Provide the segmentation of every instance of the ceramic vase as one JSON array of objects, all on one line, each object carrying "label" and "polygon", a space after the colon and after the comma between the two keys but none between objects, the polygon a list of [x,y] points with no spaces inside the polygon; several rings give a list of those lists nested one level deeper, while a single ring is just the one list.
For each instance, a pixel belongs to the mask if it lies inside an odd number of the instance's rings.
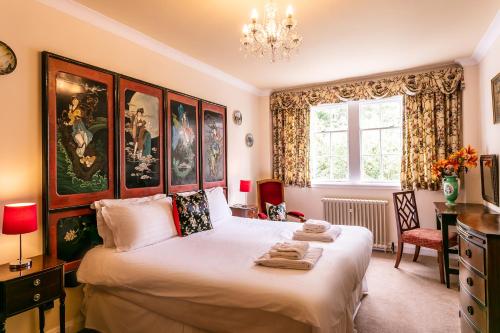
[{"label": "ceramic vase", "polygon": [[452,206],[454,205],[459,193],[459,186],[458,177],[456,176],[444,176],[443,183],[443,191],[446,202],[447,205]]}]

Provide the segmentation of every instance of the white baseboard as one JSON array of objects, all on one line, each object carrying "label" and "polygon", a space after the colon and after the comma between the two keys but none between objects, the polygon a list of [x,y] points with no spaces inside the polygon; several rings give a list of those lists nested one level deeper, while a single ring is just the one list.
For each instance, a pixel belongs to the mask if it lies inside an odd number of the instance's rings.
[{"label": "white baseboard", "polygon": [[[432,249],[421,247],[420,251],[420,255],[426,256],[437,257],[437,251]],[[415,251],[415,245],[405,243],[404,246],[403,253],[405,254],[409,254],[413,255]],[[450,258],[454,259],[458,259],[458,255],[456,254],[450,254]],[[395,250],[397,253],[397,245],[395,245]]]}]

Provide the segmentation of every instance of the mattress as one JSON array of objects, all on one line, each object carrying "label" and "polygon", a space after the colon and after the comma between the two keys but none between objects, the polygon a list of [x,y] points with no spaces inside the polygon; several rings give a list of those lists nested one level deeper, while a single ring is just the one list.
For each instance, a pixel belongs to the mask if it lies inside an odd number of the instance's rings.
[{"label": "mattress", "polygon": [[[216,224],[212,230],[184,237],[175,237],[163,242],[129,252],[117,252],[113,249],[98,247],[91,250],[84,257],[77,273],[79,281],[112,292],[115,296],[122,292],[135,292],[139,294],[194,304],[249,311],[259,311],[283,317],[313,328],[318,332],[328,332],[346,318],[346,311],[352,304],[352,294],[361,283],[369,263],[372,244],[372,235],[366,228],[342,226],[342,235],[333,243],[311,242],[311,246],[323,247],[324,252],[314,269],[307,271],[276,269],[257,266],[252,262],[277,242],[291,239],[294,230],[301,228],[301,224],[290,222],[273,222],[232,217]],[[352,318],[348,326],[352,329]],[[199,327],[206,330],[210,327]]]}]

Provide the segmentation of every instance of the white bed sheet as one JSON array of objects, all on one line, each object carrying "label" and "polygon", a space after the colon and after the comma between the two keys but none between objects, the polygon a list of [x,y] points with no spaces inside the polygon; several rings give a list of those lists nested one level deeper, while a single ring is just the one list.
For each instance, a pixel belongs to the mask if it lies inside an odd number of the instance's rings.
[{"label": "white bed sheet", "polygon": [[323,255],[312,271],[300,271],[268,268],[256,266],[253,261],[265,252],[276,242],[291,239],[294,230],[301,228],[301,224],[290,222],[273,222],[231,217],[217,224],[213,230],[195,234],[185,238],[175,237],[160,243],[129,252],[121,252],[101,247],[94,248],[85,255],[78,271],[78,281],[96,286],[133,290],[145,294],[216,306],[249,309],[257,309],[286,316],[296,321],[319,328],[319,332],[327,332],[344,317],[354,290],[361,283],[369,263],[372,246],[372,235],[366,228],[342,226],[342,235],[333,243],[310,242],[314,246],[324,247]]}]

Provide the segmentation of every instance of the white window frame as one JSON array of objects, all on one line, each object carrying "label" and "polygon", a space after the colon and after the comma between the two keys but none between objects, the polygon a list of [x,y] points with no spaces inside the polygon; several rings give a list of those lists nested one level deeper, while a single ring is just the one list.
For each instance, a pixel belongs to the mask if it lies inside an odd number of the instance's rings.
[{"label": "white window frame", "polygon": [[[367,101],[365,100],[360,101],[355,101],[347,102],[348,108],[348,171],[349,179],[341,181],[321,180],[311,180],[311,187],[325,187],[348,188],[354,187],[361,188],[368,188],[381,187],[389,189],[400,189],[400,181],[377,181],[361,180],[361,133],[359,119],[359,104]],[[393,96],[395,97],[384,98],[383,101],[397,101],[401,103],[401,112],[403,112],[403,96]],[[318,108],[324,108],[334,104],[322,104],[311,108],[320,107]],[[312,170],[312,157],[310,169]],[[380,128],[372,128],[376,130]],[[312,130],[311,128],[310,134],[311,136]]]}]

